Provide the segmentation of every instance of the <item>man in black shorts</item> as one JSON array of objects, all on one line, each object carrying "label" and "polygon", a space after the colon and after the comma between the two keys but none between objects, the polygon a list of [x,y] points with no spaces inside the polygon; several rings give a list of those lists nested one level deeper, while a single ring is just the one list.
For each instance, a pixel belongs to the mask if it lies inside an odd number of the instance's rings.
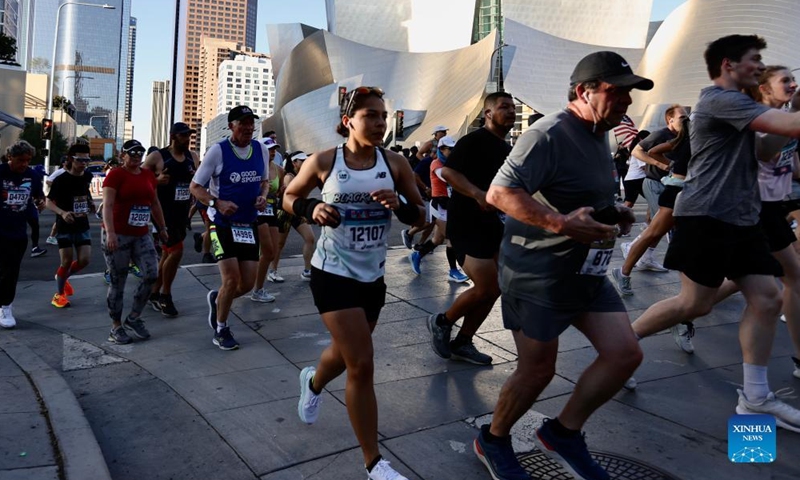
[{"label": "man in black shorts", "polygon": [[561,413],[555,419],[546,419],[533,438],[541,451],[560,463],[575,479],[608,480],[608,474],[591,458],[580,430],[591,414],[619,391],[630,373],[640,364],[642,356],[621,299],[606,276],[617,233],[628,231],[635,218],[629,208],[615,205],[617,182],[606,133],[619,124],[631,103],[631,89],[650,90],[654,82],[634,74],[626,61],[620,55],[609,51],[590,54],[578,63],[571,77],[567,108],[543,118],[521,136],[486,193],[488,202],[507,214],[499,264],[504,327],[512,331],[519,357],[517,367],[503,387],[490,425],[484,425],[474,444],[474,451],[496,479],[530,479],[518,462],[511,447],[510,429],[527,412],[554,376],[560,335],[571,325],[585,335],[599,355],[583,373]]},{"label": "man in black shorts", "polygon": [[[499,212],[486,202],[486,193],[492,180],[511,149],[504,139],[515,123],[516,114],[513,96],[504,92],[496,92],[487,96],[484,102],[485,126],[464,136],[457,142],[441,172],[444,179],[452,188],[453,192],[448,205],[447,235],[458,257],[465,257],[463,270],[473,282],[473,286],[458,296],[447,312],[430,315],[428,321],[432,347],[437,356],[483,365],[491,365],[492,357],[478,351],[473,344],[473,337],[488,315],[500,294],[497,279],[497,259],[503,232],[503,222]],[[450,340],[452,327],[463,316],[464,322],[455,339]]]},{"label": "man in black shorts", "polygon": [[153,171],[158,181],[157,193],[163,210],[169,239],[166,244],[161,245],[162,254],[158,265],[158,278],[152,289],[149,300],[153,308],[167,317],[174,317],[178,315],[171,296],[171,288],[183,255],[183,242],[186,236],[186,221],[192,201],[189,186],[199,163],[198,158],[189,148],[191,137],[196,131],[183,122],[177,122],[170,128],[170,146],[149,153],[142,167]]}]

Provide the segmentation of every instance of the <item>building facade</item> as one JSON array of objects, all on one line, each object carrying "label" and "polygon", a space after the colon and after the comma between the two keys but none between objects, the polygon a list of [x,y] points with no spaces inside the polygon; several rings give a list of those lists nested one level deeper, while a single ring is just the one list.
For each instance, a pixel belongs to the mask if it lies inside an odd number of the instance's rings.
[{"label": "building facade", "polygon": [[270,56],[262,54],[237,54],[234,59],[225,60],[219,65],[218,76],[217,113],[226,113],[238,105],[247,105],[258,115],[263,118],[272,115],[275,103],[275,85]]},{"label": "building facade", "polygon": [[201,123],[204,125],[213,119],[217,114],[218,70],[221,63],[225,60],[231,58],[231,52],[235,52],[243,48],[243,45],[232,41],[203,37],[200,61],[199,91],[202,93],[199,96],[199,110],[201,117]]},{"label": "building facade", "polygon": [[136,27],[137,21],[135,17],[131,17],[128,30],[128,62],[126,74],[125,101],[125,112],[124,117],[126,122],[131,122],[134,78],[135,52],[136,44]]},{"label": "building facade", "polygon": [[169,112],[171,95],[170,88],[170,80],[163,81],[154,81],[152,87],[151,120],[150,145],[154,145],[162,148],[168,145],[169,140],[170,117]]}]

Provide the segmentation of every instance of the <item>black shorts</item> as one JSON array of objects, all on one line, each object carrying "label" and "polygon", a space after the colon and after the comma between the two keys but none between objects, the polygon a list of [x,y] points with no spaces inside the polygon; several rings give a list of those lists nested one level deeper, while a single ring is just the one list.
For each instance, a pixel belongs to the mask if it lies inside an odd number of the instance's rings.
[{"label": "black shorts", "polygon": [[85,230],[87,231],[76,233],[57,233],[56,237],[58,244],[58,248],[61,249],[91,245],[91,239],[90,230]]},{"label": "black shorts", "polygon": [[677,186],[671,185],[667,185],[664,190],[661,194],[658,199],[658,203],[659,207],[674,209],[675,204],[677,195],[681,192],[683,188]]},{"label": "black shorts", "polygon": [[321,314],[353,308],[362,308],[365,312],[366,318],[369,323],[377,322],[381,310],[385,303],[386,287],[383,277],[368,283],[362,282],[346,277],[326,272],[312,266],[310,285],[315,305]]},{"label": "black shorts", "polygon": [[276,215],[257,215],[255,223],[258,226],[265,224],[269,225],[271,227],[278,227],[278,220]]},{"label": "black shorts", "polygon": [[483,219],[473,222],[454,221],[451,216],[447,223],[446,235],[455,251],[460,256],[468,256],[479,259],[493,259],[498,255],[503,235],[503,225],[498,216],[496,221],[487,221]]},{"label": "black shorts", "polygon": [[[259,258],[259,240],[258,229],[253,225],[249,225],[250,232],[252,232],[254,243],[246,243],[234,242],[233,229],[229,226],[224,226],[212,225],[210,230],[211,240],[211,252],[217,261],[234,258],[241,262],[244,261],[253,261],[257,262]],[[248,228],[244,226],[240,228]]]},{"label": "black shorts", "polygon": [[783,276],[783,270],[775,258],[771,255],[767,240],[761,225],[745,226],[734,225],[706,216],[692,216],[690,217],[675,217],[675,232],[668,248],[664,263],[665,267],[683,272],[689,279],[701,285],[711,288],[718,288],[725,278],[736,279],[748,275]]},{"label": "black shorts", "polygon": [[760,214],[760,223],[766,236],[771,253],[785,249],[797,240],[797,239],[787,220],[787,210],[783,202],[762,202],[762,208]]},{"label": "black shorts", "polygon": [[623,184],[625,193],[624,201],[632,204],[635,203],[639,196],[643,196],[643,184],[645,177],[633,180],[623,180]]},{"label": "black shorts", "polygon": [[176,202],[175,205],[164,208],[163,213],[169,238],[165,246],[172,247],[182,242],[186,237],[188,213],[190,207],[188,203],[180,204]]}]

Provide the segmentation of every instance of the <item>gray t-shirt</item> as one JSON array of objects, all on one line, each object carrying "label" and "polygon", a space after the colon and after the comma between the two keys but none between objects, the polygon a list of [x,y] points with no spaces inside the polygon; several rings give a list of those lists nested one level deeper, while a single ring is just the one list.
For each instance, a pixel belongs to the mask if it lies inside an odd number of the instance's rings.
[{"label": "gray t-shirt", "polygon": [[[567,214],[581,207],[593,207],[597,211],[613,205],[616,192],[615,168],[606,136],[598,137],[592,134],[581,121],[567,110],[544,116],[521,136],[493,181],[493,185],[523,189],[541,203],[563,214]],[[500,268],[500,285],[503,293],[547,307],[563,310],[579,310],[589,303],[606,279],[605,274],[595,275],[580,274],[592,246],[535,226],[529,225],[507,216],[499,260]],[[604,245],[610,259],[611,241]]]},{"label": "gray t-shirt", "polygon": [[751,226],[758,224],[760,208],[760,197],[757,183],[758,165],[755,155],[755,132],[748,129],[751,122],[770,108],[735,90],[725,90],[717,86],[703,88],[698,102],[692,113],[690,128],[691,159],[689,163],[687,179],[675,205],[674,216],[708,216],[727,223],[740,226]]}]

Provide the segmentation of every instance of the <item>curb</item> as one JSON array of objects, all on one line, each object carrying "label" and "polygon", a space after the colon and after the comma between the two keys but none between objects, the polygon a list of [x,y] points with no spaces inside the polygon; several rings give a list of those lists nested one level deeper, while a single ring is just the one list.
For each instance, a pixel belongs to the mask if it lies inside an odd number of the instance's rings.
[{"label": "curb", "polygon": [[79,403],[68,385],[61,375],[48,365],[29,348],[23,344],[13,335],[0,338],[0,347],[31,379],[47,409],[52,427],[62,459],[65,477],[69,480],[111,480],[111,476],[99,445]]}]

